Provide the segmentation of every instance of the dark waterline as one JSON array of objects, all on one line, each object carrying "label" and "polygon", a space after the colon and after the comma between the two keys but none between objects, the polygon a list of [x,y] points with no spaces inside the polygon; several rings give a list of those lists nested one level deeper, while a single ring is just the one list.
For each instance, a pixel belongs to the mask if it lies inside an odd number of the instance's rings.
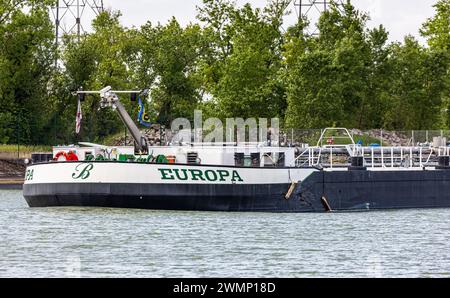
[{"label": "dark waterline", "polygon": [[416,210],[322,214],[223,213],[205,212],[183,212],[90,208],[28,208],[20,190],[0,190],[0,277],[248,277],[450,277],[450,209]]}]

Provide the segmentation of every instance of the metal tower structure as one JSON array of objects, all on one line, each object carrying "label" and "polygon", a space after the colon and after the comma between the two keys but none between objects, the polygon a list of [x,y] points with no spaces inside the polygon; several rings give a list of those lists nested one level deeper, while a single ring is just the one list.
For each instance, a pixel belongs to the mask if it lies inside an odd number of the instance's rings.
[{"label": "metal tower structure", "polygon": [[95,17],[104,10],[103,5],[103,0],[56,0],[56,7],[52,7],[52,12],[55,22],[55,42],[57,46],[61,37],[63,34],[76,34],[79,38],[85,31],[83,26],[83,22],[89,15],[95,14]]},{"label": "metal tower structure", "polygon": [[328,10],[330,4],[333,3],[337,4],[339,8],[339,6],[343,6],[345,1],[343,0],[294,0],[293,2],[295,7],[297,16],[299,21],[303,19],[307,19],[311,21],[310,27],[306,29],[308,35],[314,35],[318,34],[318,29],[315,23],[316,23],[322,12]]}]

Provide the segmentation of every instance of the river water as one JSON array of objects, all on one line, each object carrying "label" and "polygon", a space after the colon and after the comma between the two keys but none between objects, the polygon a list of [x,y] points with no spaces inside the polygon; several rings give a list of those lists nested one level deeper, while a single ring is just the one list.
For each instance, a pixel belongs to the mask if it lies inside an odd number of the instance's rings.
[{"label": "river water", "polygon": [[184,212],[91,208],[28,208],[21,191],[0,190],[0,277],[450,277],[450,209],[318,214],[227,213],[205,212]]}]

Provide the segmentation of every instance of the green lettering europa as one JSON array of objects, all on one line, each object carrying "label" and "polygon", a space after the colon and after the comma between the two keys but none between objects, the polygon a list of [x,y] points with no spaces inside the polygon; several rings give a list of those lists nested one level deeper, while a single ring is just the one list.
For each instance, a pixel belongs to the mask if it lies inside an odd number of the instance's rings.
[{"label": "green lettering europa", "polygon": [[206,181],[201,170],[188,170],[190,171],[192,176],[192,180],[197,181],[199,180]]},{"label": "green lettering europa", "polygon": [[205,170],[205,175],[207,179],[207,180],[212,181],[217,181],[218,178],[216,172],[212,170],[207,170],[206,172]]},{"label": "green lettering europa", "polygon": [[224,170],[219,170],[217,171],[220,177],[220,181],[226,181],[226,179],[224,178],[229,177],[230,177],[230,173],[228,171]]},{"label": "green lettering europa", "polygon": [[28,181],[33,180],[34,169],[30,169],[32,170],[27,170],[25,177],[25,180]]},{"label": "green lettering europa", "polygon": [[[178,179],[184,181],[188,180],[188,176],[187,171],[186,169],[180,169],[182,170],[176,169],[172,170],[174,171],[177,178]],[[180,175],[180,170],[183,174],[184,175]]]},{"label": "green lettering europa", "polygon": [[172,174],[172,170],[170,169],[158,169],[160,172],[162,177],[160,178],[163,180],[175,180],[175,178]]},{"label": "green lettering europa", "polygon": [[232,173],[232,182],[237,182],[235,181],[243,182],[243,180],[240,176],[236,170],[235,169]]},{"label": "green lettering europa", "polygon": [[224,170],[208,170],[204,171],[197,169],[177,169],[161,168],[157,170],[161,173],[161,180],[174,180],[185,181],[189,180],[196,181],[212,181],[210,182],[219,181],[225,182],[223,181],[231,180],[231,182],[243,182],[243,180],[239,174],[236,170],[232,171]]}]

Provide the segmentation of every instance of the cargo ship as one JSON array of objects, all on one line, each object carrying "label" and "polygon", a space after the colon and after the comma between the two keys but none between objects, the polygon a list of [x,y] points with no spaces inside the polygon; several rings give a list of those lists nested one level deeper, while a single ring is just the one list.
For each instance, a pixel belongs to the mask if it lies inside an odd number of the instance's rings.
[{"label": "cargo ship", "polygon": [[[117,93],[109,87],[99,91],[102,105],[113,107],[128,128],[135,142],[135,146],[105,146],[87,143],[63,147],[54,147],[51,160],[31,161],[26,170],[23,195],[30,207],[78,206],[172,210],[255,212],[315,212],[360,211],[415,208],[450,208],[450,168],[449,147],[445,143],[401,147],[367,146],[355,143],[350,133],[345,128],[329,128],[323,130],[316,146],[280,146],[272,144],[255,144],[237,143],[220,145],[185,143],[162,146],[150,146],[120,102]],[[324,138],[331,131],[340,131],[347,135],[349,141],[346,145],[323,144]]]}]

